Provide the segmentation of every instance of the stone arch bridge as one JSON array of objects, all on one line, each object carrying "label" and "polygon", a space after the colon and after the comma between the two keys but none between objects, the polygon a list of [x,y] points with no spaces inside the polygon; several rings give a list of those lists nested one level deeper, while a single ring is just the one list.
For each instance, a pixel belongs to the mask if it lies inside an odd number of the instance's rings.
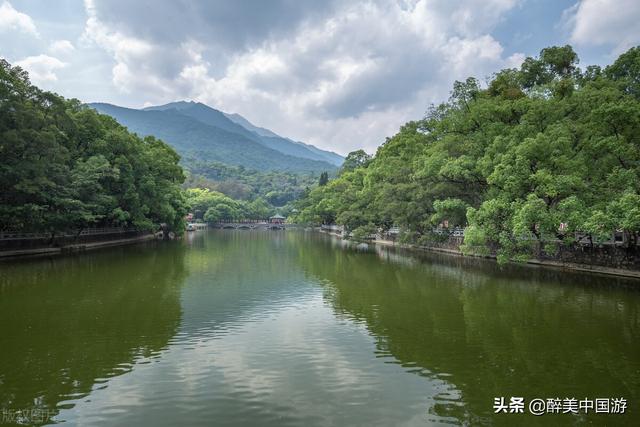
[{"label": "stone arch bridge", "polygon": [[235,229],[258,230],[281,230],[293,228],[296,226],[294,224],[272,223],[265,221],[240,221],[238,222],[218,222],[211,225],[213,228],[224,229]]}]

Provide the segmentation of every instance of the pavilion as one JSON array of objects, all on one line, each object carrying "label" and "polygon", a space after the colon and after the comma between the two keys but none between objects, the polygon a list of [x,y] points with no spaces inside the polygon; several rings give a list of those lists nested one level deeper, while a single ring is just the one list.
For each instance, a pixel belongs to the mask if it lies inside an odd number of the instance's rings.
[{"label": "pavilion", "polygon": [[285,217],[278,214],[275,215],[270,217],[269,219],[269,223],[274,224],[284,224],[286,218]]}]

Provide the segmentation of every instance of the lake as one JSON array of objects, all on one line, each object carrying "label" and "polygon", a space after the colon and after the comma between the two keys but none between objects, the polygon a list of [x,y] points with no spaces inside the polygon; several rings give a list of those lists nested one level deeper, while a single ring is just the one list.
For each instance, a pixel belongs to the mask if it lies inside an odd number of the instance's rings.
[{"label": "lake", "polygon": [[[0,417],[38,423],[28,411],[41,408],[50,422],[63,422],[67,425],[261,425],[268,426],[577,425],[640,425],[640,281],[565,272],[523,265],[501,267],[490,261],[434,254],[410,252],[380,247],[360,251],[330,236],[303,231],[210,231],[188,233],[184,240],[106,249],[79,255],[0,263]],[[527,404],[535,398],[586,400],[624,398],[628,404],[624,415],[589,412],[530,415]],[[494,398],[524,397],[525,413],[495,413]]]}]

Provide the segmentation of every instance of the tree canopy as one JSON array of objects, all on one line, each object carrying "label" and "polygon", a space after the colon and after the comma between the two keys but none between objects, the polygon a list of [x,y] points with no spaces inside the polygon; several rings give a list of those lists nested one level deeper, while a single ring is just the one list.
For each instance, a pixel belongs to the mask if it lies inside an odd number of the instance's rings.
[{"label": "tree canopy", "polygon": [[222,193],[236,200],[250,201],[261,198],[274,207],[283,207],[301,196],[307,187],[311,186],[319,180],[318,175],[297,173],[282,171],[269,171],[265,172],[221,163],[190,160],[186,165],[187,179],[184,185],[185,188],[205,188]]},{"label": "tree canopy", "polygon": [[527,58],[519,69],[507,69],[494,74],[485,88],[474,78],[455,83],[449,101],[430,108],[423,119],[405,124],[398,133],[383,144],[372,159],[342,169],[341,174],[324,186],[315,188],[298,202],[297,221],[321,223],[337,222],[352,230],[401,226],[412,239],[425,238],[442,220],[466,228],[464,250],[471,252],[495,250],[500,259],[513,259],[529,252],[533,244],[551,241],[572,244],[578,231],[596,242],[609,239],[614,230],[623,230],[634,248],[640,232],[640,47],[632,48],[604,70],[591,65],[583,71],[578,68],[578,57],[570,46],[544,48],[537,58]]},{"label": "tree canopy", "polygon": [[27,73],[19,67],[13,67],[4,60],[0,60],[0,187],[0,230],[25,231],[64,231],[89,227],[121,226],[151,229],[164,222],[176,230],[182,230],[186,207],[181,187],[184,177],[178,156],[173,149],[160,140],[150,137],[142,139],[128,131],[109,116],[101,115],[74,99],[68,100],[51,92],[43,91],[31,84]]},{"label": "tree canopy", "polygon": [[207,222],[213,222],[252,219],[265,219],[272,215],[273,209],[264,199],[258,198],[250,202],[246,201],[236,200],[216,191],[212,191],[206,188],[192,188],[186,190],[186,195],[187,203],[194,215],[196,219],[201,219]]}]

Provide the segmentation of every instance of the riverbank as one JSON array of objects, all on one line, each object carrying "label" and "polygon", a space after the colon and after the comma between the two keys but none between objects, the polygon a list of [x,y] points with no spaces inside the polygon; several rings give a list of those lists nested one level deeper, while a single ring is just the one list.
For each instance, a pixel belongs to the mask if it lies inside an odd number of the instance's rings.
[{"label": "riverbank", "polygon": [[128,245],[150,241],[157,238],[155,234],[146,234],[127,238],[122,238],[92,242],[68,244],[54,247],[41,247],[25,249],[0,250],[0,261],[13,259],[30,257],[47,256],[64,254],[81,252],[114,246]]},{"label": "riverbank", "polygon": [[[594,274],[599,274],[640,279],[640,271],[636,271],[623,269],[606,267],[597,265],[555,261],[551,260],[530,259],[524,263],[531,265],[546,267],[563,270],[570,271],[586,272]],[[376,239],[367,242],[369,243],[381,246],[386,246],[417,251],[423,251],[443,253],[454,256],[469,257],[478,257],[483,258],[497,262],[495,256],[491,255],[482,256],[478,255],[465,255],[460,250],[445,248],[404,244],[388,240]],[[343,239],[345,238],[337,233],[318,230],[322,233],[327,234]]]}]

